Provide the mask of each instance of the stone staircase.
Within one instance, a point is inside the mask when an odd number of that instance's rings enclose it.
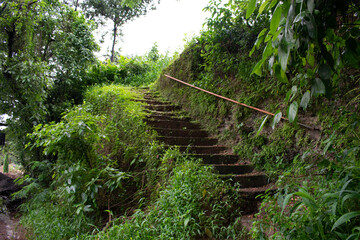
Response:
[[[268,189],[273,187],[269,183],[266,175],[260,172],[255,171],[252,165],[242,161],[238,156],[231,153],[231,149],[226,146],[219,145],[217,139],[210,136],[206,131],[201,128],[200,124],[193,122],[181,112],[181,108],[161,99],[158,93],[144,89],[144,100],[137,100],[146,103],[145,107],[149,113],[146,121],[159,135],[158,139],[169,146],[179,146],[180,150],[184,152],[190,156],[202,159],[204,164],[208,164],[213,165],[220,177],[233,183],[239,183],[240,187],[238,190],[241,194],[244,201],[243,216],[245,215],[244,219],[251,219],[251,215],[258,211],[259,199],[256,199],[256,196],[263,193]]]

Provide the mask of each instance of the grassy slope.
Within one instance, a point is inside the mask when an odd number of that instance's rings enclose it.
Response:
[[[220,138],[223,143],[233,147],[234,152],[244,159],[250,160],[260,169],[266,171],[279,188],[279,192],[273,196],[266,196],[261,212],[267,216],[257,220],[253,227],[253,238],[260,238],[264,232],[276,228],[280,231],[277,237],[289,237],[293,239],[302,239],[308,236],[308,229],[320,233],[318,240],[325,236],[334,237],[332,227],[335,221],[351,211],[358,211],[359,199],[358,195],[359,185],[357,176],[359,172],[359,157],[360,133],[359,70],[344,69],[334,89],[333,97],[329,99],[322,96],[312,99],[308,108],[299,110],[298,121],[314,128],[310,129],[282,121],[272,130],[272,117],[267,121],[260,135],[255,136],[264,118],[264,114],[229,103],[175,82],[162,75],[156,85],[163,95],[171,101],[180,105],[214,135]],[[217,69],[215,73],[208,70],[202,55],[204,49],[199,45],[194,44],[185,50],[164,72],[174,77],[246,104],[254,106],[274,113],[279,109],[285,117],[290,103],[285,100],[287,92],[295,83],[283,84],[269,76],[258,78],[249,75],[256,60],[241,56],[237,72],[233,73]],[[291,214],[285,216],[281,215],[281,209],[293,195],[287,195],[291,192],[295,192],[299,189],[307,193],[315,205],[308,205],[307,197],[293,198],[291,205],[298,203],[306,207],[305,215]],[[338,227],[340,233],[348,236],[355,231],[356,218],[352,218],[352,222]],[[346,188],[355,194],[347,197],[338,193]],[[300,102],[302,94],[298,93],[293,97]],[[311,86],[307,85],[299,91],[303,93]],[[304,210],[300,207],[295,213]],[[342,200],[342,207],[337,207]],[[311,223],[318,221],[318,226]],[[289,231],[294,228],[301,230]],[[322,197],[330,195],[334,197]]]

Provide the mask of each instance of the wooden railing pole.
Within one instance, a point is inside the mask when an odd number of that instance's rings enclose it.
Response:
[[[272,116],[275,116],[275,114],[258,108],[244,104],[234,100],[217,94],[206,90],[188,83],[175,78],[169,75],[165,74],[163,75],[168,78],[176,81],[180,83],[188,86],[198,90],[209,94],[222,99],[229,101],[247,108],[252,109],[259,112]],[[304,124],[299,122],[296,123],[300,125],[301,126],[310,129],[315,130],[315,128]],[[284,117],[281,117],[282,120],[284,120],[288,121],[288,119]]]

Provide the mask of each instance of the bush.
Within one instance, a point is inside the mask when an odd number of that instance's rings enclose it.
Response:
[[[236,239],[240,236],[241,230],[238,220],[240,213],[238,209],[234,205],[238,200],[234,191],[231,195],[230,187],[225,183],[216,177],[209,167],[202,166],[198,163],[180,156],[169,180],[165,187],[160,191],[158,199],[149,207],[144,210],[137,210],[131,218],[124,217],[117,220],[112,227],[99,233],[95,236],[83,236],[82,239],[192,239],[207,236],[210,238],[223,239]]]
[[[157,157],[163,148],[155,140],[154,132],[150,131],[143,121],[144,113],[140,102],[131,101],[138,96],[127,88],[112,85],[103,87],[94,87],[85,93],[85,103],[65,114],[60,122],[37,126],[31,136],[33,142],[27,146],[33,148],[41,148],[47,157],[44,161],[31,161],[33,178],[27,177],[28,186],[18,193],[19,197],[29,196],[33,198],[23,205],[25,225],[34,233],[33,238],[48,239],[65,239],[90,230],[94,226],[100,226],[111,218],[111,214],[122,215],[128,208],[136,208],[140,200],[148,198],[155,187],[158,167],[160,163]]]

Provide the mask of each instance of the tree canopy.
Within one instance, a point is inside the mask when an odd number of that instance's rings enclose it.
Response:
[[[10,125],[18,139],[19,147],[23,151],[27,132],[31,132],[34,126],[45,121],[58,119],[69,103],[79,103],[81,98],[81,90],[85,87],[84,74],[88,64],[95,60],[93,52],[98,48],[91,33],[93,26],[82,16],[71,8],[64,5],[57,1],[9,1],[2,2],[0,9],[0,37],[4,40],[0,42],[0,93],[1,97],[0,106],[1,113],[11,115]]]
[[[130,0],[126,1],[118,0],[86,0],[83,5],[83,9],[87,16],[91,18],[100,18],[102,17],[113,22],[113,28],[112,30],[113,36],[111,55],[110,59],[113,63],[115,56],[115,47],[118,36],[121,32],[119,28],[124,24],[129,21],[139,16],[146,14],[150,10],[155,8],[154,0]]]

